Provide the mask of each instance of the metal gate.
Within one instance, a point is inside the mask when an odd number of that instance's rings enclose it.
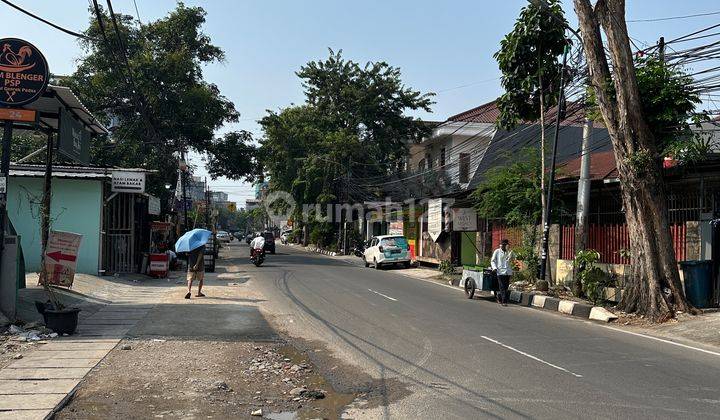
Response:
[[[105,239],[103,244],[104,268],[106,274],[123,273],[130,273],[135,271],[135,240],[134,236],[135,214],[134,207],[135,199],[134,194],[119,193],[110,197],[105,206]]]

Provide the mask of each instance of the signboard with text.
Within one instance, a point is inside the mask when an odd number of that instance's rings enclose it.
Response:
[[[395,222],[390,222],[388,228],[388,235],[403,235],[404,233],[403,225],[403,221],[393,221]]]
[[[76,162],[83,164],[88,164],[90,159],[90,133],[84,127],[82,123],[78,121],[65,109],[61,109],[59,121],[59,133],[57,145],[58,152],[68,158]]]
[[[17,38],[1,38],[0,43],[0,106],[19,106],[31,103],[39,98],[46,89],[49,81],[49,75],[47,62],[44,56],[35,46],[28,42]]]
[[[76,269],[78,250],[82,239],[82,235],[68,232],[54,231],[50,231],[45,254],[45,265],[49,284],[67,287],[71,286],[73,282]]]
[[[477,214],[473,208],[452,208],[452,227],[453,231],[464,231],[473,232],[477,231]]]
[[[443,223],[444,219],[443,212],[443,206],[442,199],[432,199],[428,201],[428,210],[427,214],[428,226],[428,233],[431,237],[433,241],[437,241],[439,237],[443,230]]]
[[[145,193],[145,186],[146,174],[143,172],[113,171],[112,174],[112,192],[137,193]]]

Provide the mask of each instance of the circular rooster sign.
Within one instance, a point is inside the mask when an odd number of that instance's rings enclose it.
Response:
[[[15,38],[2,38],[0,42],[0,106],[21,106],[35,101],[46,89],[49,79],[48,67],[44,56],[35,46],[26,41]]]

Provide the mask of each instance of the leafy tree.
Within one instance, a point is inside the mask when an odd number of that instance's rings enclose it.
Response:
[[[540,160],[533,149],[525,149],[520,157],[508,166],[495,168],[488,172],[485,179],[472,194],[478,215],[484,218],[497,218],[504,219],[508,226],[519,227],[529,225],[535,225],[539,220],[541,215],[539,174],[540,170]]]
[[[288,107],[277,112],[270,111],[260,122],[265,134],[258,152],[258,158],[269,177],[271,191],[281,190],[291,192],[297,203],[330,203],[344,201],[365,200],[364,192],[349,189],[345,180],[350,173],[354,177],[384,176],[398,169],[408,152],[408,142],[419,141],[430,130],[421,121],[404,114],[410,110],[430,110],[432,94],[424,94],[406,87],[402,82],[400,70],[383,62],[369,63],[363,66],[342,57],[342,52],[330,51],[329,57],[324,60],[309,62],[297,72],[305,89],[306,104]],[[327,226],[318,226],[317,231],[327,232]],[[296,209],[296,216],[303,209],[300,204]]]
[[[668,75],[661,69],[652,66],[647,70],[636,67],[630,47],[625,18],[625,5],[623,0],[608,0],[592,5],[589,0],[573,0],[580,25],[583,47],[590,74],[589,80],[613,146],[621,185],[622,199],[630,236],[631,272],[619,307],[627,312],[639,313],[652,320],[665,321],[679,311],[688,312],[693,310],[683,293],[669,229],[667,204],[661,167],[663,137],[669,133],[653,131],[651,122],[668,123],[678,111],[654,101],[657,97],[647,98],[653,106],[648,109],[644,104],[640,73],[647,71],[648,79],[659,88],[659,97],[687,103],[688,98],[678,98],[673,94],[666,95],[655,74]],[[603,41],[601,29],[607,35],[607,45]],[[610,72],[610,59],[614,70]]]
[[[536,1],[530,1],[521,11],[512,31],[501,40],[500,49],[494,56],[502,73],[501,82],[505,92],[497,101],[500,113],[497,123],[500,128],[511,129],[523,121],[540,121],[540,170],[539,174],[542,193],[540,199],[543,213],[545,209],[545,111],[558,103],[560,72],[558,56],[562,54],[568,42],[565,37],[566,22],[560,0],[550,0],[541,5]]]
[[[106,124],[113,123],[112,137],[93,142],[91,153],[92,162],[97,165],[137,167],[158,170],[156,174],[149,178],[148,191],[164,198],[167,194],[163,184],[173,184],[177,175],[177,151],[188,149],[210,154],[210,172],[215,176],[221,174],[236,178],[247,175],[245,162],[251,159],[240,154],[249,151],[246,146],[233,154],[234,163],[213,153],[224,153],[248,139],[244,133],[230,134],[218,139],[213,134],[226,123],[236,121],[239,115],[231,101],[222,96],[217,86],[204,80],[202,69],[204,65],[222,61],[225,55],[202,30],[206,13],[201,7],[188,7],[179,2],[177,7],[165,17],[142,25],[131,16],[116,14],[121,42],[116,35],[109,15],[101,10],[104,32],[96,17],[91,18],[89,28],[84,32],[90,38],[81,42],[85,55],[79,59],[78,69],[69,77],[61,78],[59,82],[71,88],[88,108]],[[125,54],[129,67],[125,65]]]

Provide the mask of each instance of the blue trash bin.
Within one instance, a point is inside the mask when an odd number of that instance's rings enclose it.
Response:
[[[686,297],[692,305],[698,308],[707,308],[712,306],[713,291],[712,266],[712,261],[702,261],[695,260],[680,262],[684,277],[684,288]]]

